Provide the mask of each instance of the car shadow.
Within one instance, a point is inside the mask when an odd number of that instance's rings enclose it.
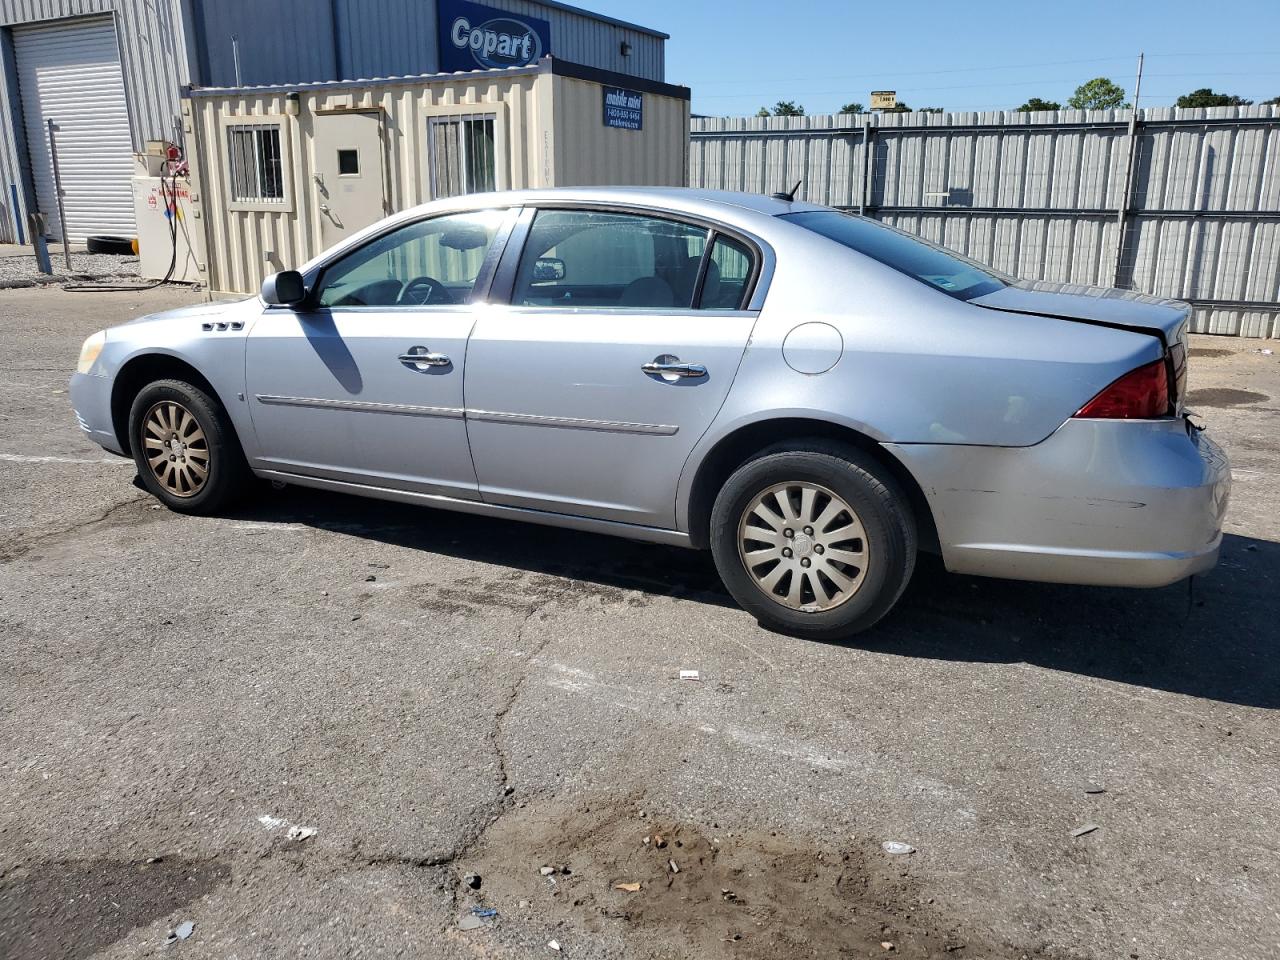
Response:
[[[1267,709],[1280,709],[1280,592],[1280,543],[1227,535],[1219,565],[1209,574],[1162,589],[1133,590],[1048,584],[969,577],[947,573],[938,557],[921,554],[911,583],[895,611],[872,630],[835,645],[899,656],[988,663],[1023,663],[1136,686]],[[262,522],[293,522],[431,553],[725,607],[736,606],[721,584],[708,553],[548,527],[290,487],[243,508],[236,517]]]

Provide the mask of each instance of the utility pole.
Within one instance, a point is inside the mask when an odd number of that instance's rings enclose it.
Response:
[[[1131,204],[1131,195],[1134,165],[1136,158],[1136,143],[1140,92],[1144,60],[1144,53],[1140,53],[1138,59],[1134,95],[1128,126],[1127,153],[1123,184],[1117,218],[1117,241],[1115,259],[1113,270],[1112,286],[1119,286],[1125,246],[1125,235],[1127,215]]]

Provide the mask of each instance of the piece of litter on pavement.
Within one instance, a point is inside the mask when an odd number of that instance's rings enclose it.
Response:
[[[464,876],[463,881],[470,889],[479,889],[482,884],[482,879],[480,875],[472,873],[469,873]]]
[[[553,939],[547,942],[547,947],[552,950],[557,952],[561,952],[561,947],[558,941]]]
[[[1077,828],[1071,832],[1071,837],[1079,837],[1093,832],[1099,829],[1099,826],[1095,824],[1089,823]]]
[[[1086,794],[1101,794],[1106,792],[1106,788],[1100,785],[1092,783],[1086,783],[1083,789]]]
[[[677,864],[673,859],[669,859],[669,868],[672,873],[675,874],[680,872],[679,868]]]
[[[680,670],[679,675],[679,680],[700,681],[700,674],[698,670]]]
[[[616,883],[613,888],[626,892],[638,892],[641,888],[641,883],[637,882]]]
[[[195,925],[193,921],[184,921],[173,930],[173,935],[179,940],[185,940],[191,937],[193,933]]]
[[[497,908],[491,908],[473,907],[471,912],[475,916],[485,919],[496,917],[498,913]]]
[[[462,930],[473,930],[484,926],[484,921],[479,917],[473,914],[468,914],[458,918],[458,927]]]
[[[287,835],[289,839],[300,842],[309,839],[317,833],[316,828],[294,825],[289,828]]]
[[[548,866],[543,866],[538,869],[541,876],[549,876],[553,875],[556,871],[554,867]]]
[[[273,830],[285,825],[289,822],[285,819],[276,817],[269,815],[263,815],[257,818],[258,822],[264,826],[268,831]]]
[[[881,941],[880,945],[884,950],[888,951],[892,951],[896,948],[893,943],[888,941]]]
[[[916,848],[907,843],[896,841],[886,841],[881,844],[883,850],[890,855],[906,855],[914,853]]]

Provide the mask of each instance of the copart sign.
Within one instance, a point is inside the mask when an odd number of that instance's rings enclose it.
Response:
[[[547,20],[515,14],[462,0],[440,0],[438,8],[440,36],[440,69],[445,72],[514,67],[529,65],[550,52],[550,24]]]

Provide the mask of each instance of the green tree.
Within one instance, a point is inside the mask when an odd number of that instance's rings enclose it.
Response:
[[[864,112],[864,104],[857,102],[852,102],[844,105],[838,111],[839,114],[859,114]]]
[[[773,115],[783,117],[796,117],[805,115],[805,111],[803,106],[793,101],[778,101],[773,108]]]
[[[902,102],[897,102],[893,108],[886,108],[876,112],[893,113],[904,113],[911,112],[911,108],[906,104]]]
[[[1262,102],[1262,105],[1280,105],[1280,96],[1278,96]]]
[[[940,114],[944,112],[944,107],[923,107],[921,108],[917,108],[916,112],[936,114]]]
[[[1200,88],[1188,94],[1180,96],[1175,103],[1177,107],[1185,108],[1251,105],[1252,101],[1238,96],[1216,93],[1210,88]]]
[[[1119,108],[1129,107],[1124,101],[1125,91],[1107,78],[1099,77],[1088,81],[1078,87],[1073,95],[1067,102],[1067,106],[1073,109],[1084,109],[1089,110]]]
[[[1043,100],[1037,97],[1033,97],[1017,108],[1017,112],[1025,112],[1056,111],[1062,108],[1060,103],[1052,101]]]

